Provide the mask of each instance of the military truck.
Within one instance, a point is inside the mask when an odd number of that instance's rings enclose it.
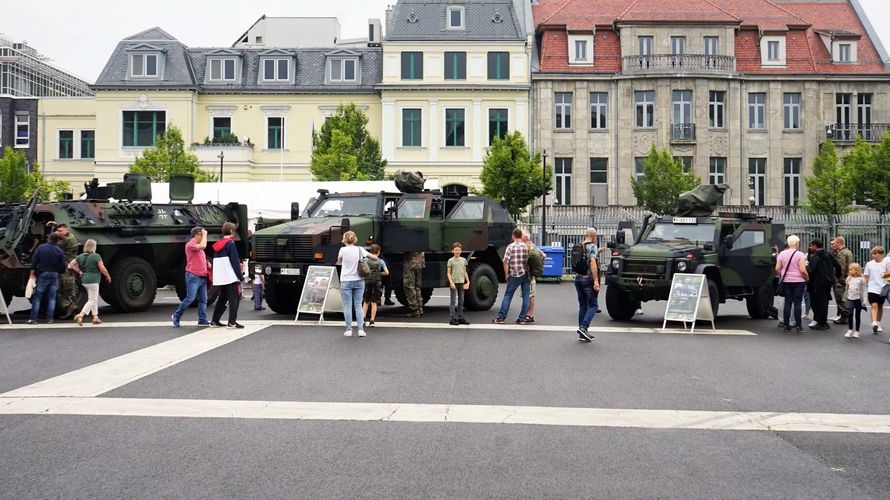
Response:
[[[677,216],[648,216],[633,241],[627,241],[626,231],[620,230],[609,246],[611,255],[606,271],[606,304],[609,315],[615,320],[630,320],[643,301],[667,300],[673,275],[679,273],[705,274],[712,308],[716,316],[720,304],[730,299],[745,300],[749,315],[757,320],[767,318],[773,308],[776,253],[772,247],[784,245],[784,225],[772,223],[771,218],[745,213],[711,213],[726,187],[702,186],[681,196],[681,207]]]
[[[37,204],[36,195],[27,203],[0,205],[0,285],[8,303],[15,296],[23,296],[31,266],[30,257],[35,246],[45,240],[51,228],[46,225],[50,221],[67,224],[81,247],[87,239],[95,239],[101,256],[112,278],[111,284],[101,282],[100,295],[105,302],[121,312],[141,311],[150,307],[155,299],[157,288],[173,283],[180,297],[185,297],[184,269],[185,263],[184,245],[190,238],[190,230],[197,225],[206,227],[210,244],[221,238],[221,225],[230,220],[238,225],[237,245],[240,255],[247,258],[247,207],[240,204],[193,204],[194,180],[190,175],[176,175],[170,181],[170,204],[155,204],[151,203],[151,184],[146,176],[127,174],[122,182],[100,186],[97,178],[84,185],[85,193],[84,199]]]
[[[486,197],[469,195],[466,185],[452,184],[443,186],[441,191],[331,193],[322,189],[301,214],[297,203],[292,206],[292,222],[259,230],[254,233],[254,259],[251,263],[254,272],[265,275],[265,298],[271,309],[280,314],[294,314],[296,310],[307,269],[312,265],[335,266],[343,234],[350,229],[357,234],[360,245],[379,244],[391,275],[395,296],[402,305],[407,304],[402,278],[406,252],[425,251],[425,267],[422,273],[422,294],[424,302],[428,301],[434,288],[448,287],[445,271],[453,242],[460,241],[468,261],[471,286],[465,297],[466,308],[473,310],[487,310],[493,305],[498,293],[498,283],[505,281],[501,260],[510,241],[514,222],[503,206]]]

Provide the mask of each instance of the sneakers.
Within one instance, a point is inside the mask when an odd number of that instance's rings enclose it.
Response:
[[[516,324],[519,325],[524,325],[528,324],[528,321],[525,319],[517,319]]]
[[[815,324],[817,325],[811,327],[811,329],[816,330],[830,330],[831,326],[827,323],[823,323],[821,324]]]
[[[470,325],[470,324],[466,319],[462,318],[458,320],[458,323],[461,325]]]
[[[370,320],[367,324],[366,326],[369,327],[373,327],[375,326],[375,322],[374,320]]]
[[[880,324],[876,322],[874,328],[874,334],[878,334],[883,332],[883,330]]]
[[[576,330],[579,337],[579,341],[587,343],[592,341],[594,337],[589,332],[586,328],[580,327]]]
[[[210,326],[216,328],[220,328],[224,326],[218,321],[211,321],[210,324]]]
[[[505,323],[505,319],[503,318],[496,318],[491,321],[492,324],[503,324]]]
[[[853,334],[854,332],[853,330],[849,330],[845,333],[844,337],[847,338],[853,338]]]
[[[807,325],[811,328],[813,328],[818,325],[818,322],[814,320],[815,321],[812,321]]]
[[[236,322],[234,323],[230,323],[226,325],[227,328],[232,329],[242,329],[245,327],[244,326]]]
[[[255,308],[252,310],[257,311],[262,311],[266,310],[266,308],[262,306],[258,308]]]
[[[358,333],[358,337],[366,337],[367,335],[365,331],[363,330],[359,330]]]
[[[352,337],[353,333],[352,334],[352,330],[347,330],[344,332],[344,336],[347,337]]]
[[[54,323],[54,319],[48,319],[47,322],[47,324],[52,324]]]
[[[384,301],[384,305],[391,306],[396,304],[391,300],[391,299],[387,299]]]
[[[449,321],[449,323],[450,325],[455,326],[460,325],[459,321],[454,319],[453,319]]]
[[[841,316],[839,315],[837,315],[830,318],[830,321],[837,322],[841,319]]]
[[[852,338],[860,338],[860,335],[858,331],[853,331]]]
[[[197,324],[197,326],[202,326],[204,327],[211,326],[211,323],[206,321],[202,322],[199,321]]]
[[[170,316],[172,321],[173,327],[178,328],[180,327],[180,323],[178,319],[176,318],[175,314]],[[77,322],[80,323],[80,321]]]
[[[38,321],[37,320],[33,320],[29,319],[26,323],[29,325],[37,325],[38,323]]]

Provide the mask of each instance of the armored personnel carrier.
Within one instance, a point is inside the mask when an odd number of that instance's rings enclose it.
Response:
[[[645,219],[634,241],[627,241],[626,232],[619,230],[614,242],[609,244],[611,256],[606,272],[606,304],[609,315],[616,320],[630,320],[642,302],[668,299],[672,277],[678,273],[706,274],[712,308],[716,316],[720,304],[730,299],[745,300],[749,315],[756,319],[765,319],[773,308],[775,268],[774,245],[781,248],[785,241],[784,225],[772,223],[770,218],[744,213],[711,213],[727,187],[703,185],[680,196],[678,214],[674,216],[650,216]]]
[[[434,288],[448,287],[445,271],[453,242],[460,241],[468,261],[471,286],[466,295],[465,304],[470,310],[487,310],[493,305],[498,293],[498,283],[505,281],[501,260],[509,241],[514,222],[503,206],[486,197],[469,195],[466,185],[452,184],[443,186],[441,191],[422,190],[408,183],[399,188],[407,192],[347,193],[331,193],[321,189],[302,214],[297,203],[292,206],[292,221],[254,232],[254,259],[251,263],[255,272],[265,275],[265,296],[268,304],[276,313],[291,314],[295,312],[308,266],[314,265],[335,266],[343,234],[351,229],[358,235],[360,245],[379,244],[391,275],[395,296],[401,304],[407,304],[402,282],[405,253],[415,251],[425,251],[425,265],[422,275],[422,295],[425,303],[429,299]]]
[[[0,284],[7,302],[14,296],[23,296],[30,269],[30,254],[38,243],[44,241],[51,228],[46,225],[50,221],[67,224],[81,246],[88,239],[95,239],[101,256],[112,277],[112,283],[101,282],[100,295],[105,302],[122,312],[143,311],[152,305],[158,288],[173,283],[181,298],[185,295],[184,272],[185,259],[184,248],[193,227],[200,225],[207,229],[210,245],[221,237],[221,225],[230,220],[238,225],[237,245],[240,255],[247,258],[247,208],[240,204],[193,204],[194,181],[191,176],[174,176],[170,184],[171,204],[155,204],[151,203],[151,184],[146,176],[127,174],[122,182],[100,186],[97,179],[85,185],[84,199],[37,204],[35,196],[29,203],[0,205]]]

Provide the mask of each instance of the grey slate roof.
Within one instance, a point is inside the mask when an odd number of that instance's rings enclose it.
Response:
[[[455,41],[479,41],[490,40],[521,41],[525,39],[524,32],[514,8],[513,0],[399,0],[393,9],[392,17],[388,27],[386,41],[417,41],[432,40]],[[465,30],[446,29],[447,6],[460,6],[465,8]],[[500,22],[494,21],[499,13]]]
[[[155,88],[191,88],[195,85],[194,75],[189,59],[186,53],[186,46],[158,27],[154,27],[129,37],[119,42],[98,78],[93,88],[124,87]],[[150,45],[159,48],[165,52],[164,58],[163,79],[142,79],[135,81],[127,79],[129,61],[127,49],[132,49],[141,45]]]

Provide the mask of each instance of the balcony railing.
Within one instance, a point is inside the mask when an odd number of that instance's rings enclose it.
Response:
[[[831,124],[826,127],[826,137],[834,142],[854,142],[857,136],[861,136],[864,141],[871,142],[880,142],[886,133],[890,132],[890,124],[886,123],[874,123],[866,125],[842,124]]]
[[[685,123],[681,124],[671,124],[671,142],[694,142],[696,139],[696,133],[695,124],[691,123]]]
[[[623,72],[637,74],[644,73],[731,73],[735,72],[735,58],[731,56],[692,54],[685,54],[681,55],[664,55],[630,56],[623,57]]]

